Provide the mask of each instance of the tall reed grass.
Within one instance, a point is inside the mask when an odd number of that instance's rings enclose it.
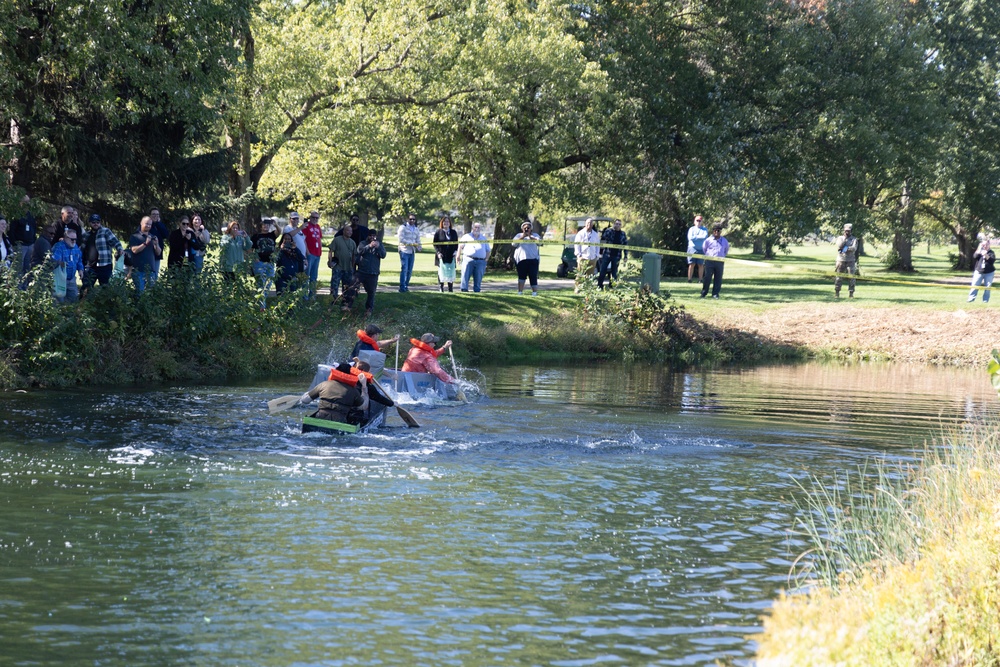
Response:
[[[814,584],[807,594],[788,596],[777,601],[758,639],[758,665],[1000,665],[1000,418],[989,416],[931,440],[918,461],[871,461],[853,474],[824,485],[816,478],[801,500],[801,527],[815,546],[797,561],[796,582]]]

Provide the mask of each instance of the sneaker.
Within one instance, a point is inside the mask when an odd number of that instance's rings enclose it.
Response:
[[[714,299],[718,299],[720,298],[719,295],[713,295],[712,298]]]
[[[366,318],[370,318],[372,315],[373,311],[370,309],[366,309],[364,316]]]
[[[849,293],[849,298],[854,298],[854,296],[853,292],[851,293]]]
[[[537,291],[533,291],[531,294],[532,296],[536,296],[538,295]]]
[[[519,295],[523,295],[523,291],[518,291],[517,294]]]

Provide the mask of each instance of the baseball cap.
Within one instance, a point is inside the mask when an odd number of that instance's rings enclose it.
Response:
[[[298,212],[291,212],[289,216],[290,219],[296,220],[300,219],[300,216]]]
[[[377,334],[382,333],[383,330],[375,324],[368,324],[365,328],[365,333],[370,336]]]
[[[421,336],[420,340],[425,343],[435,343],[439,341],[438,337],[431,333],[426,333]]]
[[[94,213],[89,216],[89,222],[100,222],[102,217],[98,214]]]

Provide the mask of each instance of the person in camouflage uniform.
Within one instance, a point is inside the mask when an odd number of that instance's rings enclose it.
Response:
[[[836,245],[838,254],[835,269],[837,275],[834,282],[835,296],[839,299],[842,282],[842,274],[846,273],[852,277],[848,280],[849,297],[853,299],[856,281],[854,277],[857,272],[857,262],[860,250],[860,240],[852,234],[852,224],[845,224],[843,228],[843,235],[837,238]]]

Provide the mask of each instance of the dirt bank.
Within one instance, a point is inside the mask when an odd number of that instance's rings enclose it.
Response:
[[[973,307],[957,309],[949,312],[903,308],[876,308],[840,303],[833,305],[801,305],[780,307],[760,313],[737,310],[720,310],[699,316],[712,327],[728,329],[733,328],[752,333],[776,343],[805,348],[818,355],[828,354],[847,359],[870,358],[952,365],[974,365],[985,364],[991,350],[1000,346],[1000,316],[989,306],[978,303]]]

